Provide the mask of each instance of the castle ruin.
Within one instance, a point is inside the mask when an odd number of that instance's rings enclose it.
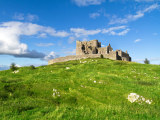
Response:
[[[128,51],[124,52],[121,50],[119,50],[113,51],[113,49],[109,43],[109,45],[105,47],[101,47],[101,42],[98,42],[98,40],[93,40],[89,41],[76,41],[76,55],[73,55],[64,57],[56,58],[52,60],[48,61],[48,64],[52,64],[58,62],[63,62],[71,60],[77,60],[89,58],[101,58],[103,55],[103,58],[106,58],[114,60],[131,61],[131,58],[127,52]]]
[[[114,60],[120,60],[127,61],[131,61],[131,58],[127,52],[128,51],[124,52],[120,50],[113,51],[113,49],[109,43],[109,45],[105,47],[101,47],[101,42],[98,42],[98,40],[92,40],[90,41],[76,41],[76,55],[81,55],[92,54],[96,54],[103,55],[105,59],[106,58],[110,58],[111,56],[111,60],[114,56],[115,57]]]

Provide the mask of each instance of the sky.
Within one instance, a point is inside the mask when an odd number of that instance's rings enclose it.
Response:
[[[24,66],[33,65],[37,66],[42,65],[46,65],[50,59],[70,55],[75,55],[76,44],[76,40],[87,41],[94,39],[99,40],[102,44],[102,46],[106,46],[110,43],[114,50],[120,49],[129,53],[132,58],[132,61],[143,63],[144,59],[146,58],[150,60],[151,64],[160,64],[160,21],[160,0],[0,0],[0,69],[8,66],[13,62],[19,66]]]

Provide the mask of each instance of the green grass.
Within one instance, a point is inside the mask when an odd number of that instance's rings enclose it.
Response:
[[[42,120],[159,120],[160,118],[160,65],[151,65],[141,64],[130,62],[116,61],[105,59],[86,59],[84,60],[79,60],[53,64],[53,65],[37,67],[36,69],[32,69],[29,67],[25,67],[19,68],[19,73],[14,74],[9,70],[4,71],[0,71],[0,120],[29,120],[33,119]],[[130,93],[136,93],[148,99],[153,100],[152,104],[145,104],[131,103],[126,99]],[[53,89],[57,89],[59,93],[60,97],[53,97]],[[79,63],[81,62],[88,61],[85,63]],[[66,69],[67,66],[71,69]]]

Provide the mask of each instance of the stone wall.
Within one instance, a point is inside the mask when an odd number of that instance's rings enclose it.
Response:
[[[108,54],[103,54],[104,58],[108,58],[113,60],[117,60],[117,52],[115,51],[110,51],[110,53]]]
[[[74,55],[63,57],[53,59],[49,61],[48,62],[49,65],[52,64],[59,62],[64,62],[72,60],[77,60],[89,58],[99,58],[102,56],[99,54],[90,54],[86,55],[75,55],[77,56]],[[114,60],[116,60],[116,54],[113,53],[113,54],[108,55],[110,54],[103,54],[104,59],[105,58],[108,58]]]

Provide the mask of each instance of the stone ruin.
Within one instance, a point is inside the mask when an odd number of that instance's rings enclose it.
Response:
[[[131,58],[127,52],[128,51],[124,52],[121,50],[119,50],[113,51],[113,49],[109,43],[109,45],[105,47],[101,47],[101,42],[98,42],[98,40],[93,40],[89,41],[76,41],[76,55],[73,55],[64,57],[56,58],[52,60],[48,61],[48,64],[52,64],[58,62],[63,62],[73,60],[77,60],[89,58],[101,58],[101,57],[110,59],[114,60],[131,61]]]
[[[82,41],[76,41],[76,55],[80,55],[93,54],[99,54],[105,56],[103,57],[107,57],[107,55],[109,59],[109,56],[115,56],[114,60],[120,60],[127,61],[131,61],[131,58],[127,52],[128,51],[124,52],[120,50],[113,51],[113,49],[109,43],[109,45],[105,47],[101,47],[101,42],[98,42],[98,40],[93,40],[89,41],[85,41],[81,42]]]

